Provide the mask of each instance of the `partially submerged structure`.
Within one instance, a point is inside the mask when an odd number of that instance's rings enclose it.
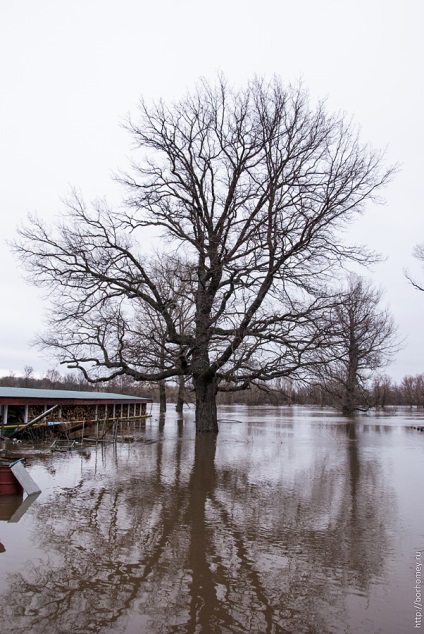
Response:
[[[53,390],[7,387],[0,387],[0,434],[7,436],[14,436],[30,430],[56,428],[72,431],[85,426],[89,427],[96,423],[110,424],[122,420],[142,420],[149,416],[147,406],[153,402],[150,398],[103,392],[88,392],[64,390]]]

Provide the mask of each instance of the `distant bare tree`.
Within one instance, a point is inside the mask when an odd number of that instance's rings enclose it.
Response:
[[[400,386],[400,392],[403,398],[403,402],[410,407],[415,406],[420,407],[424,407],[424,377],[423,373],[418,375],[412,376],[408,375],[404,377]]]
[[[372,402],[375,407],[385,408],[391,398],[394,391],[394,386],[391,379],[388,375],[377,376],[372,379]]]
[[[419,260],[424,265],[424,243],[421,243],[414,246],[413,253],[414,257]],[[405,275],[410,283],[411,283],[413,287],[420,291],[424,291],[424,286],[422,283],[420,284],[407,272],[405,272]]]
[[[44,341],[68,367],[80,369],[87,380],[96,382],[127,374],[140,381],[160,381],[181,376],[190,377],[196,395],[196,426],[198,431],[217,431],[216,393],[220,388],[238,390],[283,376],[292,376],[307,368],[323,339],[316,326],[320,312],[328,303],[323,293],[327,276],[346,260],[368,262],[371,256],[365,249],[347,247],[338,233],[372,201],[394,171],[382,168],[382,156],[359,143],[357,136],[342,116],[329,116],[322,103],[310,108],[307,95],[301,87],[284,88],[277,79],[268,83],[256,78],[243,89],[234,92],[222,77],[214,87],[204,80],[194,92],[170,107],[161,102],[150,107],[141,101],[138,122],[129,121],[128,126],[141,156],[131,173],[120,177],[129,192],[125,210],[111,210],[101,201],[89,209],[78,195],[69,201],[66,219],[54,229],[33,217],[21,231],[17,250],[33,281],[48,289],[56,309],[50,312],[51,331]],[[187,298],[193,319],[192,330],[181,329],[174,301],[156,281],[157,262],[142,254],[148,228],[154,228],[168,245],[168,252],[182,255],[194,270],[194,289]],[[135,325],[144,309],[151,311],[164,329],[165,347],[175,352],[173,362],[158,368],[148,356],[148,341]]]
[[[26,388],[28,387],[32,387],[33,379],[34,369],[32,366],[26,365],[24,368],[24,372],[23,376],[21,380],[21,386]]]
[[[322,324],[328,335],[328,346],[320,356],[318,367],[318,375],[325,388],[333,397],[344,413],[349,415],[368,402],[367,385],[372,373],[388,364],[400,347],[397,337],[397,330],[388,309],[381,307],[382,292],[359,276],[351,275],[348,282],[348,288],[340,293],[338,301],[328,315],[324,317]]]

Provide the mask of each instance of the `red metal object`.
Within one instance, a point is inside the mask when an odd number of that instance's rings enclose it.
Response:
[[[21,485],[16,478],[8,464],[0,464],[0,496],[9,495],[16,495],[22,493],[23,489]]]

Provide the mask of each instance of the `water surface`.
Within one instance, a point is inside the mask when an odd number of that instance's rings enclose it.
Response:
[[[220,434],[195,437],[192,411],[179,420],[171,410],[163,420],[156,412],[144,428],[127,432],[135,442],[88,446],[67,453],[38,455],[27,468],[43,491],[17,522],[0,521],[0,617],[3,631],[43,633],[237,632],[398,633],[415,631],[416,564],[424,548],[423,478],[424,474],[424,434],[412,428],[424,424],[422,414],[407,410],[347,419],[330,410],[316,408],[231,406],[220,408]]]

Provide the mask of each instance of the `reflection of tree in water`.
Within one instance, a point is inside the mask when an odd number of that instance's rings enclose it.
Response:
[[[366,596],[372,582],[383,573],[383,563],[389,547],[387,532],[393,505],[389,503],[390,493],[385,491],[378,466],[360,455],[355,429],[354,425],[347,427],[346,458],[344,462],[327,465],[325,461],[317,460],[313,469],[296,478],[293,489],[283,486],[251,486],[248,471],[244,483],[236,476],[236,487],[228,482],[228,474],[220,473],[213,502],[220,515],[214,539],[221,540],[215,561],[225,572],[222,583],[227,604],[245,614],[244,626],[247,632],[248,617],[262,618],[262,623],[250,629],[263,632],[281,631],[306,632],[344,631],[345,597],[348,588],[354,589],[357,595]],[[222,477],[227,480],[225,489],[219,485]]]
[[[215,466],[216,439],[208,436],[196,437],[194,460],[191,451],[191,441],[164,442],[149,447],[150,455],[143,456],[139,466],[125,469],[121,462],[112,478],[97,479],[85,478],[76,489],[64,490],[50,507],[39,508],[37,536],[50,555],[47,561],[35,563],[22,574],[12,575],[9,591],[1,598],[0,617],[17,632],[125,632],[130,618],[137,624],[137,614],[146,632],[314,632],[337,631],[343,625],[344,597],[349,586],[366,595],[371,582],[383,572],[383,557],[388,547],[389,507],[378,466],[360,455],[355,427],[347,425],[345,461],[329,463],[320,457],[287,487],[284,482],[252,481],[250,463],[245,461],[240,468]]]
[[[174,485],[170,487],[160,486],[154,464],[145,478],[119,472],[117,481],[97,482],[86,480],[73,489],[63,491],[51,506],[41,508],[38,517],[39,524],[37,535],[50,555],[46,561],[31,565],[25,573],[13,576],[9,592],[2,596],[0,611],[4,623],[10,622],[15,632],[79,632],[124,631],[127,612],[141,592],[140,587],[160,563],[162,553],[169,545],[170,535],[180,523],[183,508],[180,504],[178,470],[174,474]],[[157,466],[161,461],[161,445],[157,445]],[[177,465],[179,448],[177,444]],[[143,585],[143,592],[148,591]]]

